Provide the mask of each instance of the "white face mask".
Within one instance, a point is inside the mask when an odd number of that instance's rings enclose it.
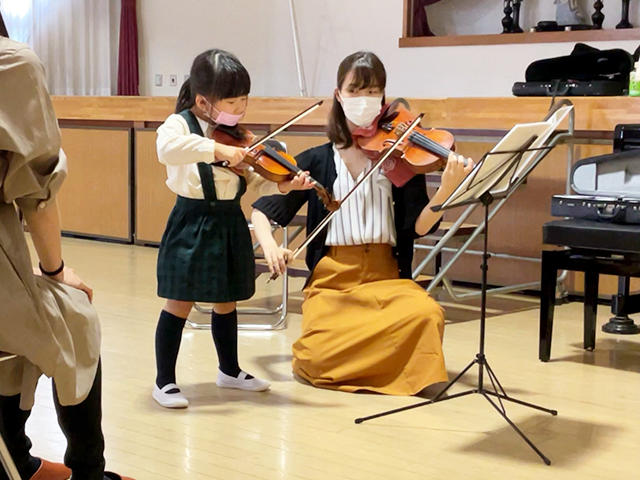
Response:
[[[382,109],[382,96],[368,96],[346,97],[339,96],[342,102],[343,110],[347,119],[359,127],[369,127],[375,119],[380,113]]]

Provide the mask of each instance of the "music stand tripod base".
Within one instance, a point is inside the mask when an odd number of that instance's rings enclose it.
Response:
[[[434,210],[443,210],[473,203],[481,203],[484,207],[484,243],[482,260],[481,305],[479,350],[474,359],[433,399],[369,416],[356,419],[354,423],[358,424],[381,417],[474,394],[482,395],[501,416],[543,461],[547,466],[552,463],[511,420],[507,415],[503,400],[557,416],[557,411],[519,400],[508,395],[490,366],[485,355],[486,304],[488,261],[490,257],[488,246],[489,207],[496,198],[503,198],[520,185],[533,168],[550,151],[551,147],[530,149],[536,138],[532,137],[522,143],[521,147],[517,150],[506,152],[490,152],[484,156],[470,175],[475,177],[467,185],[467,191],[456,192],[438,208],[434,207]],[[478,365],[478,383],[476,388],[446,396],[445,393],[465,375],[474,365]],[[534,150],[540,150],[541,158],[524,174],[517,178],[515,174],[525,153]],[[509,154],[508,158],[500,163],[493,176],[493,170],[482,175],[481,165],[489,156]],[[506,179],[507,175],[511,175],[508,188],[500,194],[492,194],[491,190]],[[485,389],[485,373],[492,386],[494,390]],[[474,198],[469,200],[471,188],[475,191]],[[461,200],[456,203],[455,196]]]

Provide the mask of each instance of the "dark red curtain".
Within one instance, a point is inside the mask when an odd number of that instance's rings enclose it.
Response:
[[[139,95],[138,31],[137,24],[136,0],[121,0],[121,14],[118,64],[118,82],[117,95]]]
[[[0,11],[0,36],[3,36],[9,38],[9,35],[5,24],[2,15]]]
[[[436,36],[430,29],[425,8],[430,5],[436,3],[441,0],[413,0],[413,28],[411,34],[412,37],[431,36]]]

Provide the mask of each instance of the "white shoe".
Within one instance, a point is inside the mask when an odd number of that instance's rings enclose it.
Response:
[[[178,386],[174,382],[166,385],[161,389],[156,385],[154,385],[153,396],[157,403],[166,408],[175,409],[187,408],[189,404],[188,400],[181,392]],[[168,393],[172,390],[178,390],[170,393]]]
[[[219,371],[216,383],[219,388],[239,389],[249,391],[260,392],[268,390],[271,385],[269,381],[256,378],[247,379],[247,373],[243,371],[236,378]]]

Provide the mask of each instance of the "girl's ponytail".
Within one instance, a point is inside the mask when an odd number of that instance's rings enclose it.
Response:
[[[192,97],[190,77],[185,80],[182,86],[179,93],[176,105],[175,113],[179,113],[185,109],[189,109],[193,107],[195,103],[195,99]]]

